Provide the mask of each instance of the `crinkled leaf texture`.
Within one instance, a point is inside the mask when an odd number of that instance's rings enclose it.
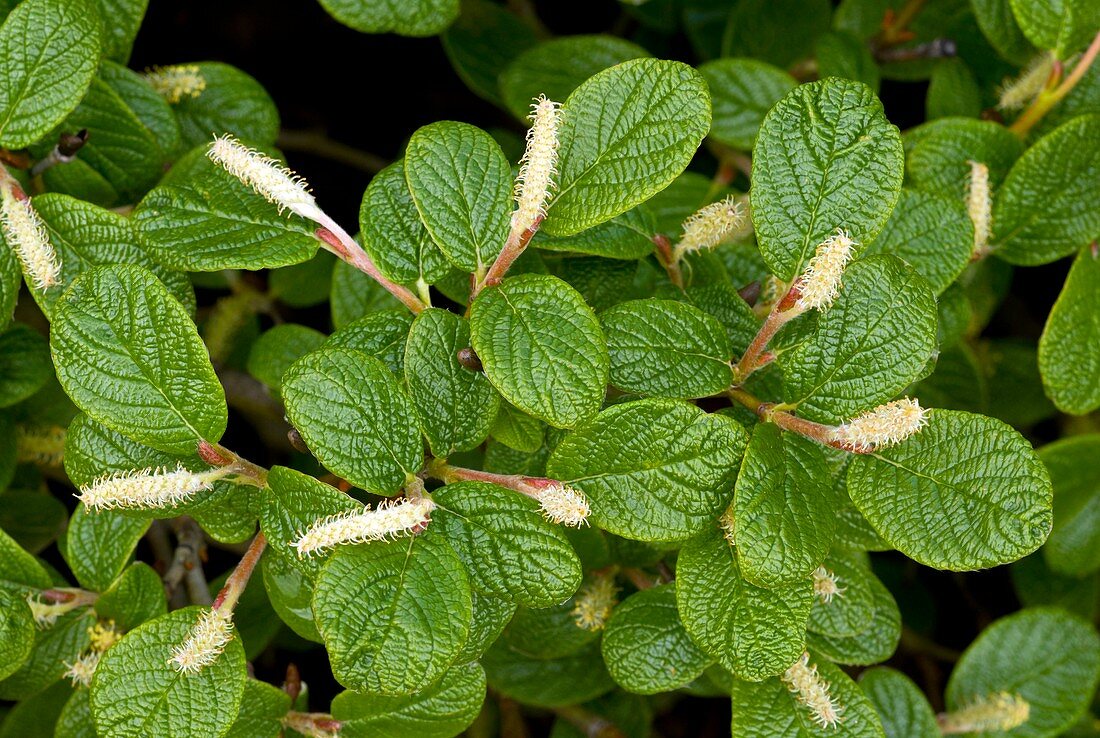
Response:
[[[223,390],[212,367],[207,351],[186,311],[150,271],[131,265],[100,266],[81,275],[56,303],[51,335],[51,346],[58,378],[70,399],[88,415],[109,428],[156,449],[177,454],[194,454],[199,440],[218,442],[227,424],[227,409]]]
[[[367,33],[395,33],[406,36],[431,36],[441,32],[458,17],[460,4],[458,0],[323,0],[321,4],[338,21],[356,30]]]
[[[889,667],[876,667],[863,672],[860,676],[858,684],[871,702],[882,722],[887,738],[937,738],[941,736],[934,711],[919,687],[906,675]]]
[[[1050,474],[1054,491],[1054,528],[1042,550],[1046,561],[1056,573],[1073,577],[1083,577],[1100,569],[1100,482],[1097,478],[1095,463],[1100,454],[1100,434],[1085,434],[1062,439],[1040,449],[1039,455]]]
[[[999,420],[963,412],[937,409],[928,412],[928,425],[902,444],[854,459],[848,470],[848,489],[855,503],[881,536],[903,553],[925,565],[948,570],[969,570],[990,567],[1019,559],[1038,548],[1050,533],[1052,522],[1052,494],[1049,474],[1027,441],[1019,433]]]
[[[1049,314],[1039,345],[1039,366],[1045,391],[1057,407],[1065,412],[1081,415],[1100,407],[1100,353],[1095,348],[1100,345],[1100,257],[1089,244],[1082,248],[1073,264],[1060,295]]]

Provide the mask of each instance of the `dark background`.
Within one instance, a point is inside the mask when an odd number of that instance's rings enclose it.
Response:
[[[503,127],[523,132],[509,115],[471,93],[451,68],[438,38],[417,39],[359,33],[334,22],[315,1],[265,2],[258,0],[152,0],[131,59],[132,68],[210,60],[229,62],[257,78],[275,99],[285,130],[315,132],[388,161],[399,157],[407,139],[417,127],[442,119],[462,120],[484,127]],[[937,572],[918,566],[897,554],[874,555],[876,571],[892,590],[901,606],[906,632],[891,665],[908,672],[928,693],[934,707],[942,709],[942,693],[951,665],[951,653],[963,650],[990,621],[1019,607],[1006,568],[966,575]],[[1013,335],[1035,340],[1063,280],[1068,265],[1065,261],[1017,275],[1010,296],[986,332],[991,336]],[[352,230],[370,173],[333,160],[288,148],[285,152],[292,168],[307,178],[323,207]],[[320,647],[307,652],[276,648],[257,661],[257,676],[278,685],[290,660],[298,664],[313,693],[312,708],[323,711],[340,688],[332,678]],[[547,0],[536,4],[542,21],[556,34],[608,32],[619,21],[619,4],[611,0],[576,2]],[[728,701],[686,698],[656,724],[663,737],[728,735]],[[926,84],[884,81],[880,94],[889,118],[903,130],[923,121]],[[661,56],[696,62],[685,39],[673,37],[668,48],[653,50]],[[1031,440],[1043,443],[1056,435],[1057,425],[1050,423],[1034,430]],[[229,556],[215,551],[209,572],[212,576],[234,562]],[[694,166],[710,175],[715,164],[703,155]],[[534,735],[546,730],[548,719],[533,719]]]

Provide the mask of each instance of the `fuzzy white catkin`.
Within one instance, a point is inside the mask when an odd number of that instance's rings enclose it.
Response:
[[[57,426],[41,427],[32,427],[20,426],[17,430],[17,460],[24,463],[32,463],[45,466],[61,466],[64,458],[64,448],[67,435],[66,429]]]
[[[569,527],[578,527],[588,524],[587,519],[590,513],[590,505],[586,496],[581,492],[571,487],[559,484],[554,484],[540,490],[535,494],[543,516],[551,522]]]
[[[899,444],[922,429],[927,423],[927,411],[921,407],[915,398],[903,398],[879,406],[837,427],[834,432],[834,439],[855,451],[864,452]]]
[[[559,143],[558,130],[560,119],[560,104],[541,96],[533,102],[530,118],[532,124],[527,134],[526,148],[515,184],[517,207],[512,216],[512,229],[523,233],[531,228],[539,218],[545,216],[555,175]]]
[[[44,290],[60,283],[61,265],[44,225],[29,199],[17,197],[11,186],[4,186],[0,195],[0,218],[7,243],[13,248],[21,263],[26,275],[37,289]]]
[[[186,98],[194,99],[200,96],[207,86],[206,80],[202,74],[199,65],[173,65],[169,66],[154,67],[147,70],[143,76],[158,93],[169,103],[174,105]]]
[[[992,220],[992,200],[989,179],[989,170],[986,164],[974,161],[969,161],[971,170],[967,193],[967,203],[968,213],[974,227],[974,238],[972,253],[981,254],[986,250],[991,236]]]
[[[956,710],[939,716],[940,729],[945,735],[966,733],[1007,732],[1026,723],[1030,716],[1030,704],[1020,696],[1004,692],[1000,692],[977,698]]]
[[[681,239],[674,249],[677,256],[697,251],[712,249],[734,234],[745,222],[744,210],[735,195],[730,195],[723,200],[704,206],[683,222],[682,227],[683,231]]]
[[[111,473],[101,477],[89,485],[81,487],[78,497],[89,510],[105,510],[122,508],[148,510],[170,507],[189,499],[198,492],[210,489],[213,482],[225,475],[228,471],[223,468],[214,469],[203,472],[192,472],[180,464],[174,469],[163,467]]]
[[[844,271],[852,256],[852,250],[855,244],[848,233],[839,228],[836,233],[822,241],[817,247],[814,255],[809,261],[800,279],[799,297],[796,302],[797,309],[803,312],[811,309],[826,310],[838,296]]]
[[[836,574],[828,570],[824,566],[820,566],[812,573],[814,594],[824,604],[830,604],[835,596],[842,596],[847,589],[839,586]]]
[[[804,653],[781,677],[782,681],[795,696],[798,702],[811,711],[813,721],[824,729],[835,727],[842,721],[842,710],[830,695],[830,684],[820,677],[815,666],[809,665],[809,653]]]
[[[214,663],[233,637],[232,622],[232,611],[207,609],[200,615],[199,619],[190,631],[186,640],[174,650],[170,662],[179,672],[187,674],[196,674],[206,667]]]
[[[94,651],[80,656],[73,662],[63,662],[67,669],[63,676],[70,679],[73,687],[81,686],[86,687],[90,686],[93,677],[101,657],[101,653]]]
[[[362,543],[372,541],[390,540],[422,530],[430,521],[431,512],[435,506],[433,502],[426,498],[382,502],[373,511],[368,505],[364,510],[334,515],[317,521],[295,541],[291,543],[301,557],[331,549],[340,545]]]
[[[617,602],[618,589],[615,585],[613,577],[607,575],[598,576],[590,583],[581,589],[576,596],[572,614],[575,624],[582,629],[592,631],[602,630],[608,621]]]
[[[1020,109],[1031,103],[1039,94],[1043,90],[1053,71],[1055,58],[1054,52],[1044,51],[1034,58],[1025,68],[1017,78],[1005,84],[1000,92],[998,107],[1005,110],[1015,110]]]
[[[275,159],[244,145],[230,134],[215,138],[207,152],[208,157],[257,193],[278,207],[280,212],[287,209],[305,218],[319,222],[327,219],[308,190],[305,181]]]

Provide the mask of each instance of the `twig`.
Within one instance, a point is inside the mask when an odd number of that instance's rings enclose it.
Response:
[[[205,546],[203,533],[199,525],[190,517],[182,516],[173,520],[172,526],[177,537],[177,545],[169,566],[163,577],[166,594],[171,601],[176,595],[179,585],[186,580],[187,594],[193,604],[209,605],[211,600],[202,567],[205,556]]]
[[[1013,133],[1022,138],[1047,114],[1052,107],[1060,101],[1076,86],[1100,53],[1100,32],[1098,32],[1087,49],[1073,69],[1057,87],[1044,90],[1033,100],[1031,104],[1009,128]]]
[[[69,163],[75,159],[76,155],[88,140],[89,134],[88,129],[82,129],[77,134],[61,133],[58,142],[47,156],[36,163],[30,168],[29,175],[33,178],[38,177],[47,170],[59,164]]]
[[[261,531],[254,538],[248,549],[237,566],[229,576],[212,604],[215,610],[223,608],[233,609],[244,590],[267,545],[266,537]]]
[[[380,156],[334,140],[319,131],[283,129],[278,135],[277,146],[281,149],[311,154],[347,165],[352,168],[371,174],[377,173],[387,166],[388,162]]]

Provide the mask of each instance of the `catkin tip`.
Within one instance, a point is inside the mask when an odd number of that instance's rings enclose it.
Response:
[[[809,653],[804,653],[801,657],[781,675],[781,680],[795,696],[796,700],[810,711],[813,721],[823,729],[834,728],[843,720],[842,715],[843,709],[837,705],[830,693],[830,684],[817,673],[817,667],[809,664]]]
[[[190,471],[180,463],[173,469],[166,467],[116,472],[106,474],[90,484],[80,488],[79,498],[89,510],[129,509],[146,510],[170,507],[189,500],[198,492],[210,489],[214,482],[229,473],[228,468],[222,467],[200,472]]]
[[[173,664],[178,671],[185,674],[196,674],[206,667],[214,663],[233,637],[232,622],[232,613],[219,610],[209,609],[203,611],[195,625],[191,629],[186,640],[174,650],[169,663]]]
[[[681,239],[673,251],[677,258],[685,254],[714,248],[731,237],[747,222],[742,205],[736,196],[730,195],[723,200],[704,206],[683,222]]]
[[[11,185],[3,186],[0,201],[0,223],[9,246],[15,251],[25,274],[36,289],[45,290],[61,283],[61,265],[41,218],[28,198],[18,196]]]
[[[407,498],[394,501],[384,501],[372,510],[368,504],[364,509],[329,516],[317,521],[290,544],[301,558],[330,550],[338,546],[376,541],[391,540],[425,530],[431,519],[431,513],[435,505],[429,498],[422,497],[414,499]]]
[[[590,504],[584,493],[566,485],[554,484],[539,490],[536,494],[543,516],[551,522],[569,527],[580,527],[588,524],[587,519],[590,513]]]
[[[267,200],[278,207],[280,213],[285,209],[316,222],[324,220],[324,213],[319,209],[304,180],[277,160],[243,144],[229,133],[214,139],[206,152],[209,158]]]
[[[616,596],[619,590],[615,585],[613,577],[609,575],[598,575],[588,584],[583,587],[576,596],[572,614],[575,624],[583,630],[595,631],[602,630],[606,625],[617,602]]]
[[[809,261],[798,282],[799,297],[796,302],[797,309],[804,312],[811,309],[826,310],[838,296],[844,271],[853,254],[853,247],[857,245],[851,238],[847,231],[839,228],[835,234],[828,237],[817,246],[815,254]]]
[[[921,430],[927,423],[927,412],[915,398],[903,398],[882,405],[855,418],[837,427],[833,433],[833,438],[850,451],[864,453],[899,444]]]
[[[554,187],[559,143],[558,131],[561,117],[560,104],[541,95],[532,103],[531,124],[527,134],[525,153],[521,160],[521,167],[515,182],[515,195],[517,206],[512,217],[512,229],[523,233],[533,227],[545,214]]]
[[[174,105],[186,98],[198,98],[208,85],[198,65],[174,65],[172,66],[160,66],[147,69],[143,76],[158,93],[169,103]]]

